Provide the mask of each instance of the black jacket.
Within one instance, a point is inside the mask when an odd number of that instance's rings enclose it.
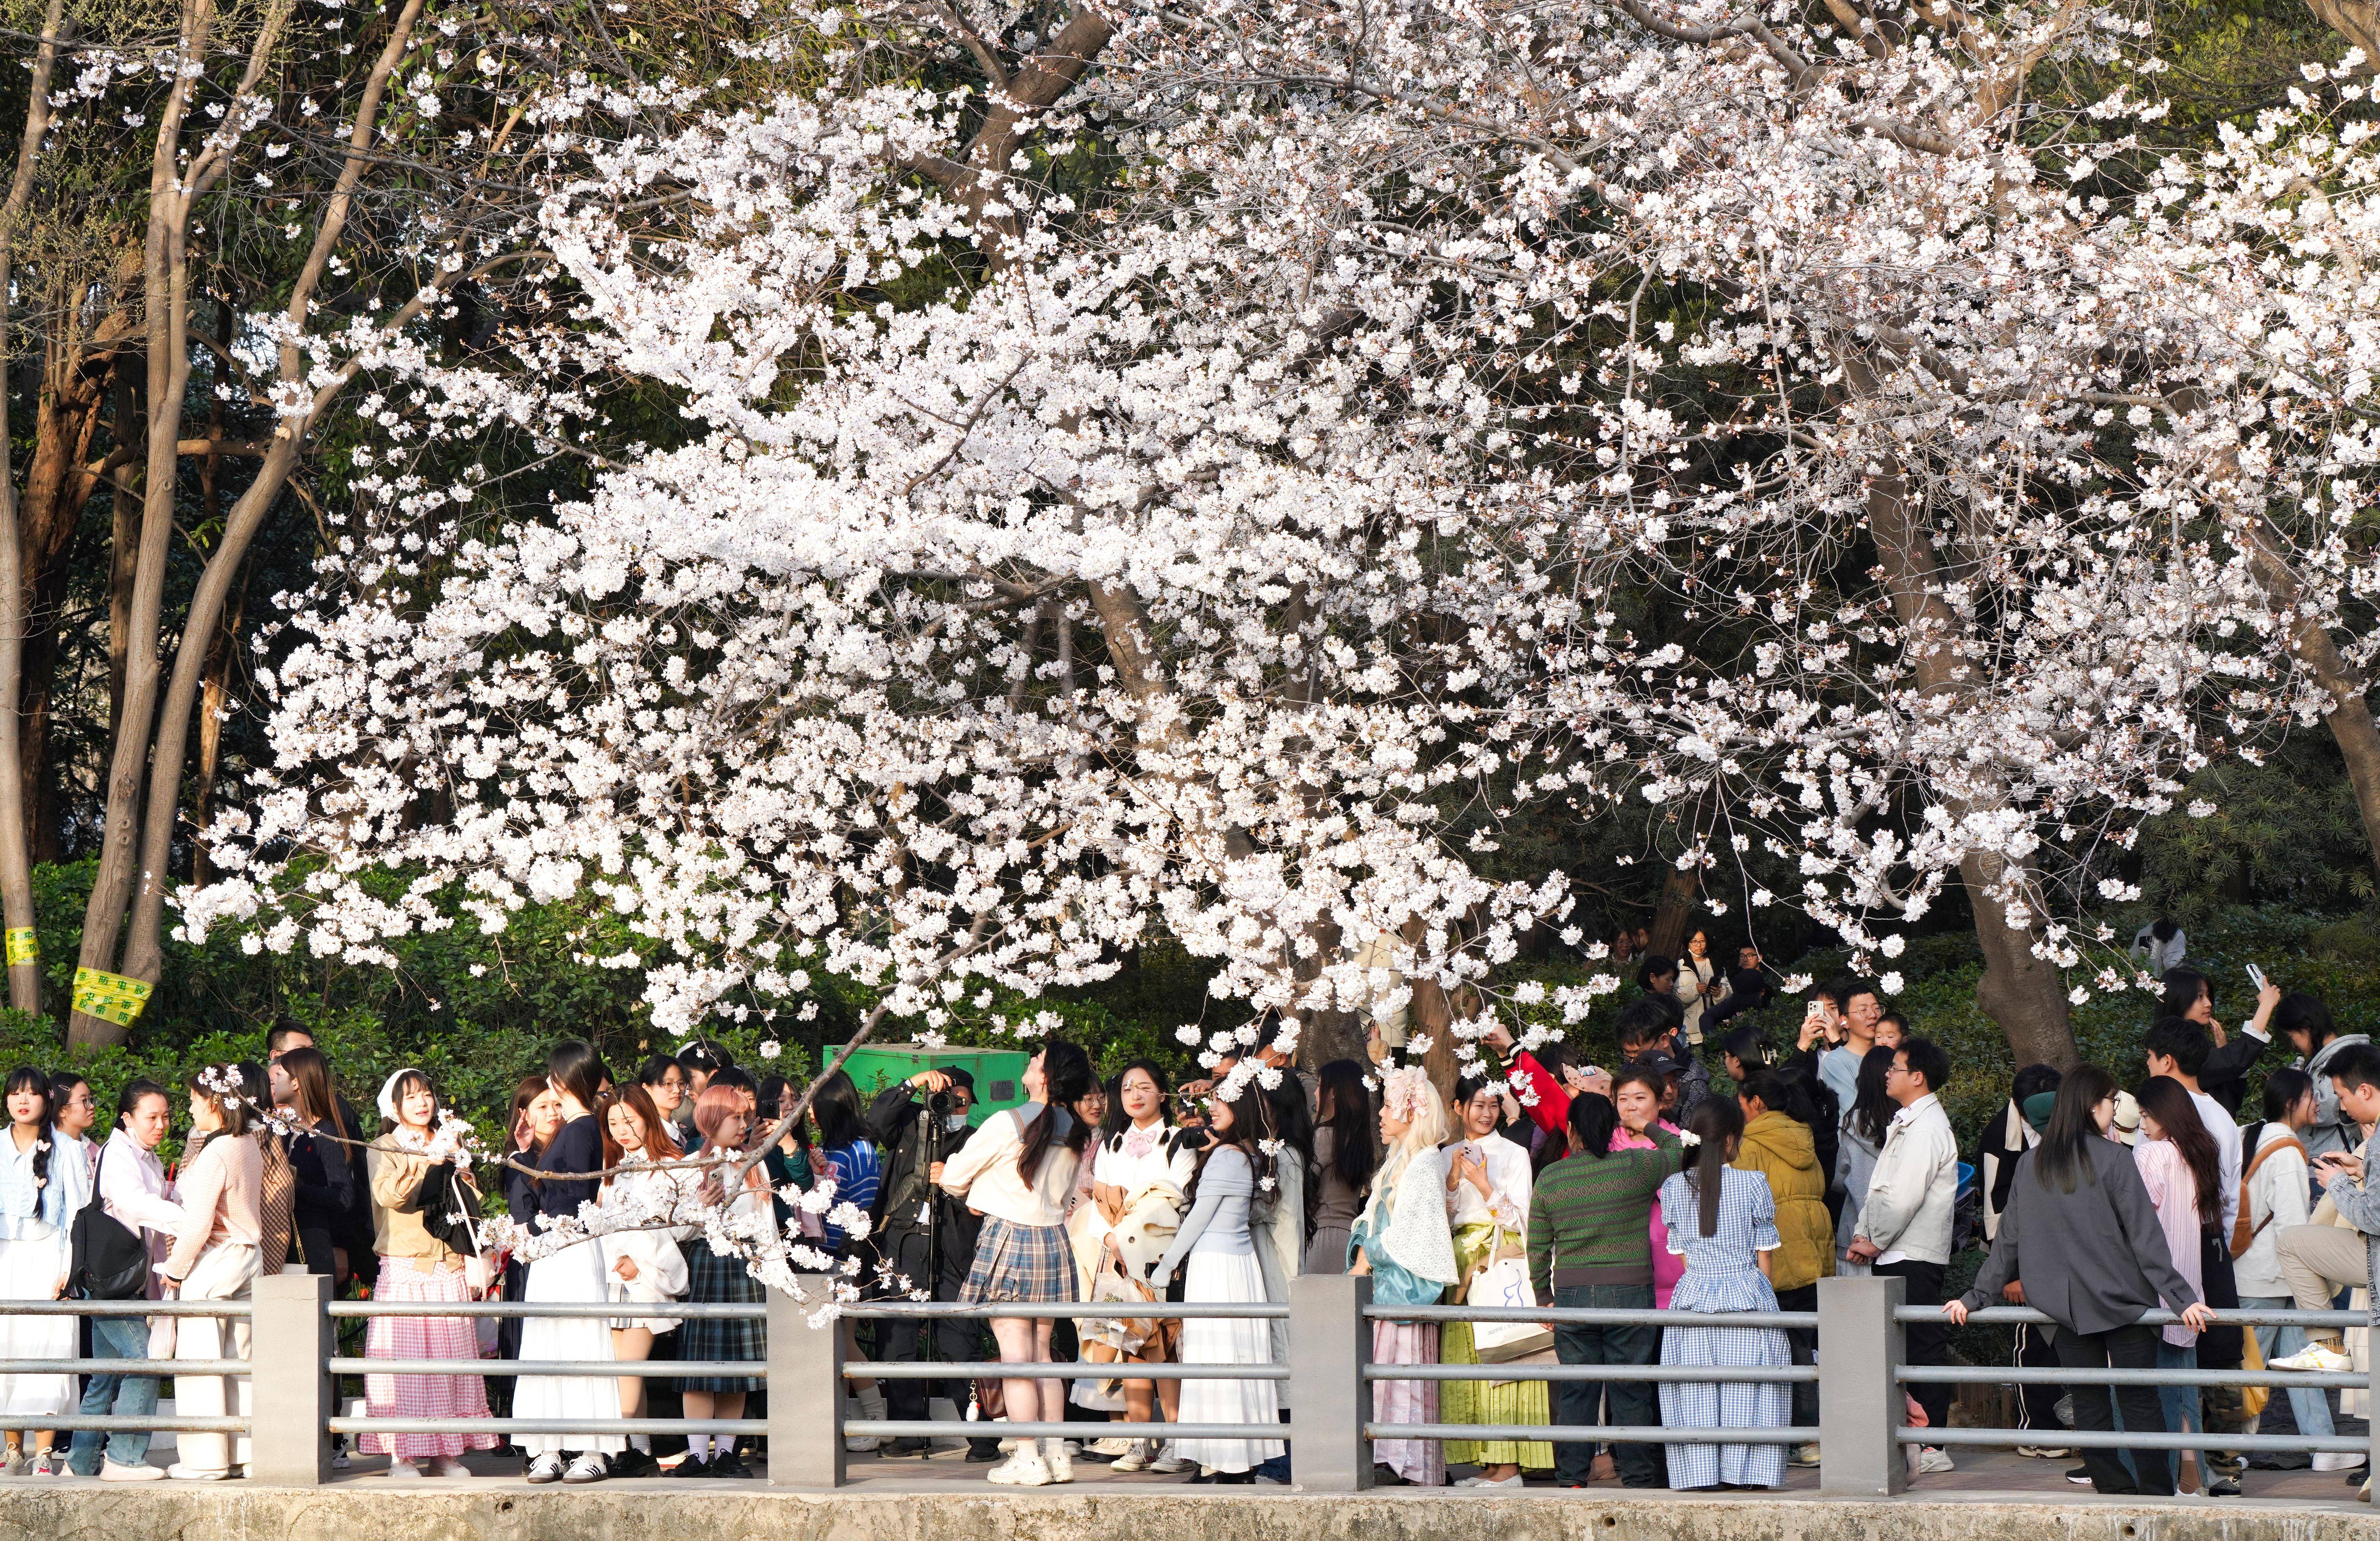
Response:
[[[952,1158],[966,1141],[965,1132],[936,1132],[930,1126],[925,1104],[905,1083],[897,1083],[882,1090],[868,1109],[863,1120],[868,1135],[887,1153],[873,1216],[874,1231],[884,1258],[924,1288],[928,1204],[937,1219],[937,1270],[947,1277],[954,1266],[962,1271],[972,1259],[981,1222],[961,1201],[938,1193],[928,1177],[933,1160]]]

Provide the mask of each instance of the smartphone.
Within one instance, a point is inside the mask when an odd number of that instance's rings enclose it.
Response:
[[[2265,988],[2266,978],[2260,967],[2252,962],[2246,965],[2246,972],[2254,989],[2260,992]]]

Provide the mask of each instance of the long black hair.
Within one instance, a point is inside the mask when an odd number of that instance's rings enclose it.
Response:
[[[37,1190],[45,1188],[53,1143],[52,1128],[55,1109],[50,1079],[40,1069],[30,1065],[21,1065],[9,1072],[5,1087],[6,1096],[13,1097],[21,1091],[32,1090],[42,1098],[42,1105],[35,1122],[36,1138],[32,1168]]]
[[[1581,1092],[1572,1097],[1567,1114],[1571,1148],[1573,1153],[1582,1152],[1599,1159],[1607,1156],[1621,1123],[1612,1100],[1599,1093]]]
[[[1767,1110],[1779,1112],[1815,1129],[1819,1121],[1818,1111],[1807,1087],[1797,1078],[1788,1078],[1776,1070],[1765,1069],[1750,1074],[1738,1091],[1739,1098],[1749,1097],[1760,1101]]]
[[[2156,1122],[2164,1137],[2174,1145],[2192,1176],[2196,1189],[2195,1207],[2204,1231],[2219,1229],[2222,1203],[2219,1150],[2186,1088],[2179,1081],[2168,1076],[2154,1076],[2145,1081],[2134,1094],[2144,1117]]]
[[[1324,1063],[1318,1074],[1320,1102],[1327,1110],[1324,1122],[1332,1134],[1331,1169],[1353,1192],[1365,1192],[1378,1167],[1381,1156],[1374,1101],[1364,1067],[1354,1060],[1342,1059]]]
[[[2290,1111],[2301,1098],[2313,1089],[2313,1079],[2305,1071],[2290,1067],[2283,1067],[2268,1072],[2264,1082],[2262,1097],[2264,1122],[2285,1123]]]
[[[1068,1111],[1095,1084],[1088,1058],[1081,1048],[1060,1038],[1047,1039],[1040,1053],[1047,1104],[1041,1116],[1032,1121],[1023,1131],[1017,1159],[1017,1171],[1021,1179],[1030,1187],[1054,1138],[1078,1155],[1089,1141],[1090,1129]],[[1062,1115],[1068,1126],[1063,1137],[1055,1135],[1055,1125]]]
[[[817,1123],[819,1147],[831,1151],[843,1148],[868,1138],[856,1086],[846,1073],[838,1069],[820,1078],[813,1089],[810,1114]],[[765,1113],[773,1122],[775,1114]]]
[[[1687,1122],[1687,1129],[1701,1142],[1683,1150],[1680,1167],[1699,1202],[1699,1234],[1706,1238],[1714,1236],[1718,1228],[1729,1144],[1741,1138],[1745,1125],[1742,1110],[1735,1099],[1715,1096],[1699,1101]]]
[[[559,1042],[549,1053],[546,1069],[549,1080],[557,1092],[574,1096],[584,1108],[591,1110],[597,1101],[600,1085],[605,1075],[604,1066],[596,1050],[588,1041],[573,1038]]]
[[[1273,1106],[1253,1081],[1234,1099],[1217,1098],[1210,1109],[1206,1129],[1207,1143],[1197,1155],[1193,1173],[1184,1194],[1185,1207],[1195,1206],[1201,1181],[1211,1159],[1224,1148],[1239,1148],[1248,1160],[1257,1190],[1265,1193],[1277,1178],[1276,1159],[1262,1147],[1275,1137],[1272,1125]],[[1213,1116],[1220,1112],[1228,1112],[1229,1129],[1218,1133]]]
[[[2033,1153],[2035,1173],[2042,1185],[2070,1195],[2079,1185],[2095,1184],[2095,1171],[2091,1148],[2083,1142],[2105,1138],[2091,1111],[2101,1102],[2116,1096],[2118,1086],[2112,1075],[2098,1067],[2086,1064],[2067,1074],[2061,1082],[2040,1145]]]
[[[1852,1129],[1863,1139],[1880,1147],[1897,1108],[1886,1092],[1886,1074],[1893,1065],[1896,1050],[1880,1047],[1872,1048],[1863,1058],[1856,1080],[1853,1106],[1849,1114]]]

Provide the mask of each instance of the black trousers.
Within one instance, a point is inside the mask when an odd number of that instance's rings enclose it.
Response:
[[[1943,1265],[1906,1259],[1893,1264],[1875,1263],[1872,1272],[1876,1276],[1900,1278],[1905,1281],[1905,1304],[1938,1307],[1943,1302]],[[1910,1323],[1905,1329],[1905,1361],[1911,1365],[1939,1365],[1948,1364],[1947,1330],[1938,1316],[1923,1322]],[[1927,1415],[1929,1428],[1948,1427],[1950,1387],[1937,1383],[1914,1385],[1908,1389]]]
[[[2061,1365],[2070,1368],[2155,1368],[2158,1329],[2133,1324],[2093,1335],[2058,1328],[2055,1344]],[[2083,1449],[2082,1461],[2098,1493],[2171,1496],[2175,1491],[2171,1451],[2132,1450],[2132,1469],[2141,1474],[2137,1484],[2113,1449]],[[2155,1386],[2126,1386],[2113,1389],[2121,1404],[2125,1429],[2137,1432],[2168,1432],[2157,1389]],[[2114,1429],[2109,1387],[2077,1383],[2070,1387],[2076,1432],[2107,1432]]]
[[[979,1320],[945,1318],[928,1323],[879,1319],[874,1323],[878,1335],[877,1352],[884,1363],[916,1363],[929,1357],[925,1349],[926,1333],[932,1332],[932,1358],[943,1363],[963,1364],[981,1359],[980,1338],[983,1325]],[[895,1420],[922,1420],[928,1416],[930,1396],[946,1383],[927,1379],[893,1378],[884,1381],[889,1417]],[[903,1232],[883,1240],[895,1268],[914,1281],[927,1277],[927,1239],[918,1232]],[[947,1246],[936,1260],[930,1298],[941,1302],[955,1301],[972,1262],[971,1256],[952,1256]],[[966,1395],[963,1380],[951,1389],[963,1413]]]
[[[2063,1443],[2057,1436],[2065,1432],[2056,1414],[2056,1403],[2061,1392],[2058,1385],[2029,1382],[2020,1388],[2019,1427],[2041,1432],[2046,1437],[2034,1443],[2054,1449]],[[2015,1329],[2015,1365],[2026,1368],[2055,1368],[2060,1363],[2054,1341],[2058,1330],[2048,1326],[2021,1325]]]
[[[1819,1387],[1814,1382],[1796,1382],[1791,1386],[1791,1418],[1794,1426],[1814,1428],[1819,1424]],[[1786,1329],[1793,1365],[1808,1365],[1816,1364],[1817,1334],[1815,1328]],[[1776,1292],[1780,1312],[1814,1312],[1818,1308],[1815,1283]]]

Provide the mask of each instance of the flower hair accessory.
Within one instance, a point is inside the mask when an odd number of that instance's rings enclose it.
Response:
[[[1676,1133],[1676,1137],[1682,1146],[1690,1148],[1697,1147],[1703,1143],[1700,1136],[1690,1130],[1681,1130]]]
[[[1382,1108],[1387,1114],[1402,1122],[1410,1122],[1427,1100],[1436,1098],[1435,1088],[1426,1072],[1420,1068],[1407,1067],[1390,1070],[1383,1075]]]

